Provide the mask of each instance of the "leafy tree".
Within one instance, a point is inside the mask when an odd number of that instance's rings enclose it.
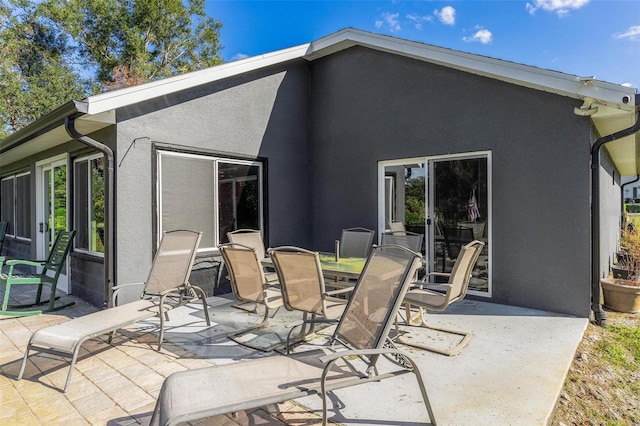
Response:
[[[79,57],[85,64],[97,68],[97,79],[108,89],[130,86],[153,80],[213,66],[223,62],[218,53],[222,47],[219,41],[219,34],[222,24],[205,14],[204,0],[193,0],[185,2],[181,0],[47,0],[41,4],[42,12],[74,39],[78,46]]]
[[[219,34],[222,24],[205,14],[203,0],[0,0],[0,99],[0,139],[16,131],[71,99],[80,99],[95,93],[138,84],[221,64]]]
[[[405,220],[407,224],[416,225],[424,224],[426,214],[425,211],[425,180],[424,176],[418,176],[405,179]]]
[[[47,25],[45,20],[37,14],[37,7],[25,0],[10,0],[6,2],[0,0],[0,98],[4,100],[0,104],[0,139],[20,129],[70,99],[83,97],[84,88],[81,81],[65,59],[68,49],[65,36]]]

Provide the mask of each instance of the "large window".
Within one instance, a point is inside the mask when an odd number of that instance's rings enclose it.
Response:
[[[158,220],[160,232],[179,229],[187,229],[203,232],[199,250],[213,250],[217,245],[228,241],[226,233],[238,229],[262,229],[263,207],[262,178],[262,166],[261,162],[232,159],[215,156],[158,151],[158,201],[159,209]]]
[[[104,228],[105,206],[104,177],[104,159],[102,155],[78,159],[74,163],[74,228],[76,232],[75,244],[77,250],[95,253],[104,253]]]
[[[8,222],[7,234],[18,238],[31,239],[31,228],[30,224],[31,212],[31,202],[30,198],[31,192],[31,177],[30,173],[23,173],[4,178],[0,183],[0,221]]]

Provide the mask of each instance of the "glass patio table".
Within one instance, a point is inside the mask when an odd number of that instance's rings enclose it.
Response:
[[[344,279],[343,284],[349,284],[349,280],[357,280],[359,277],[364,267],[367,258],[340,257],[336,262],[335,253],[319,253],[320,264],[324,275],[328,277]],[[273,261],[269,258],[262,259],[262,265],[266,267],[273,268]],[[332,282],[326,284],[333,287],[336,284]],[[353,281],[350,286],[353,286]]]

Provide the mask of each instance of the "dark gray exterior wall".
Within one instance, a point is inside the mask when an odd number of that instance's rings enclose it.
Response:
[[[492,301],[588,317],[590,308],[590,150],[591,130],[588,118],[575,116],[572,109],[580,103],[573,99],[526,88],[419,61],[358,47],[313,62],[311,73],[311,115],[310,128],[313,229],[312,247],[329,250],[342,228],[352,226],[377,227],[377,162],[383,160],[490,150],[492,161],[493,226],[492,233]]]
[[[151,265],[154,239],[152,226],[156,212],[152,204],[155,187],[152,176],[152,142],[158,142],[245,156],[266,158],[268,175],[267,246],[290,244],[310,246],[310,206],[308,170],[307,111],[308,81],[307,62],[297,61],[230,79],[205,85],[118,111],[117,184],[117,283],[144,281]],[[135,139],[143,137],[134,144],[123,159],[124,154]]]

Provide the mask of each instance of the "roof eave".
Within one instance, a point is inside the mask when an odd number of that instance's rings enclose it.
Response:
[[[596,99],[602,104],[628,111],[633,111],[637,101],[637,89],[598,80],[590,77],[584,78],[559,72],[449,49],[426,44],[353,29],[345,29],[311,43],[305,59],[314,60],[357,45],[391,53],[398,54],[416,59],[515,84],[578,99],[589,97]]]
[[[4,152],[11,149],[20,144],[37,137],[64,123],[65,117],[79,114],[86,113],[85,105],[84,101],[71,100],[64,104],[23,128],[13,133],[0,141],[0,153]]]

